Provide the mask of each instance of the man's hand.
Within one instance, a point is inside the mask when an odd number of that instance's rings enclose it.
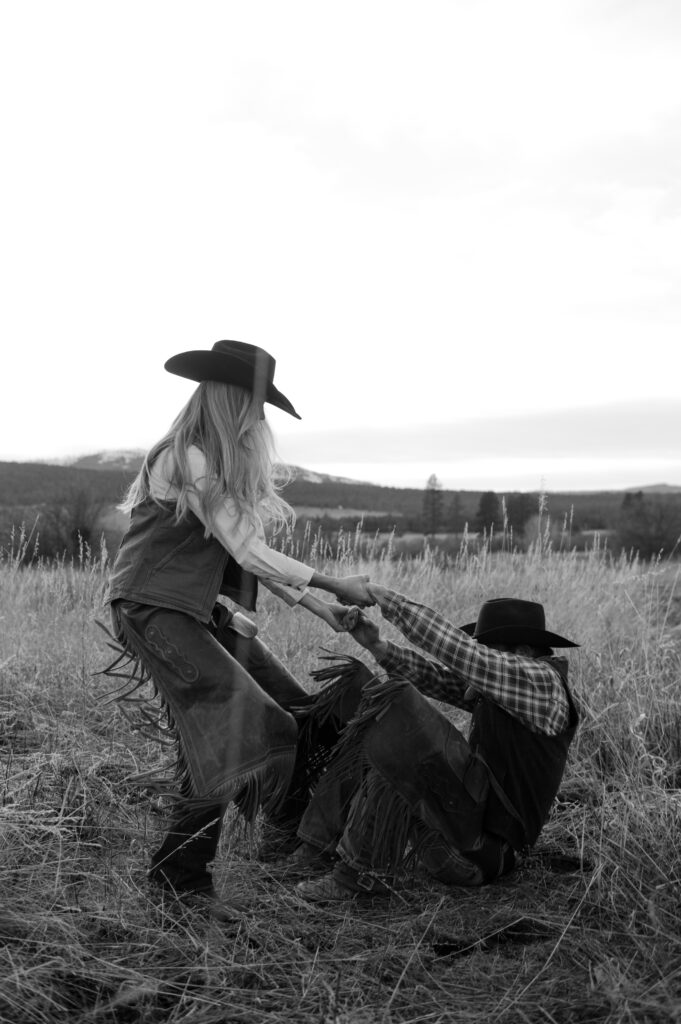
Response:
[[[320,602],[324,610],[323,616],[330,626],[337,632],[347,632],[348,628],[346,618],[348,610],[345,605],[335,602]]]
[[[378,626],[370,619],[366,616],[356,607],[346,610],[344,621],[347,629],[355,640],[362,646],[368,648],[380,640],[380,634]]]
[[[344,604],[357,606],[361,608],[370,606],[375,603],[369,592],[368,587],[369,575],[355,575],[342,578],[336,580],[335,591],[337,598]]]
[[[324,590],[332,594],[342,603],[348,605],[355,605],[361,608],[367,607],[376,603],[375,598],[371,596],[368,587],[370,576],[361,574],[343,577],[330,576],[317,572],[313,572],[308,585],[317,588]]]
[[[369,617],[364,615],[356,606],[346,610],[344,621],[347,629],[355,641],[375,656],[383,652],[385,645],[380,636],[379,628]]]

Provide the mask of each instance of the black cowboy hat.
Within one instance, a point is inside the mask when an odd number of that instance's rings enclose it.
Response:
[[[263,400],[300,419],[292,404],[273,384],[276,360],[264,350],[251,344],[228,340],[215,342],[211,350],[193,350],[180,353],[167,360],[163,367],[169,372],[198,382],[215,381],[238,386],[262,396]]]
[[[545,626],[545,615],[543,606],[537,602],[508,598],[500,598],[487,601],[481,607],[476,622],[458,627],[481,643],[526,644],[537,647],[576,647],[580,645],[547,630]]]

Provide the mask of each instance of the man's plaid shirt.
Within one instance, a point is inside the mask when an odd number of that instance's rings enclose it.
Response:
[[[565,689],[558,672],[550,662],[496,651],[478,643],[435,611],[389,590],[382,605],[382,615],[397,627],[409,641],[432,657],[386,640],[388,651],[376,659],[389,673],[403,676],[425,695],[471,712],[477,697],[465,697],[469,686],[520,720],[532,731],[555,736],[568,728],[569,710]]]

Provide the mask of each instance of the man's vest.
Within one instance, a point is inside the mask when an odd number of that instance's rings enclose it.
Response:
[[[558,657],[542,658],[559,672],[569,705],[569,721],[567,729],[556,737],[530,731],[523,723],[490,701],[480,698],[473,712],[469,740],[471,748],[482,756],[508,799],[504,802],[493,787],[490,791],[484,821],[485,829],[503,837],[517,850],[534,844],[546,820],[561,783],[569,747],[578,725],[578,713],[567,683],[567,659]],[[517,813],[517,818],[508,807],[508,802]]]
[[[148,497],[133,509],[129,527],[123,538],[114,563],[107,599],[111,601],[121,598],[136,602],[168,608],[187,613],[202,622],[209,622],[218,594],[226,595],[248,610],[255,610],[257,594],[257,578],[240,567],[215,537],[205,538],[204,526],[191,511],[179,524],[175,519],[175,503],[169,502],[159,503]]]

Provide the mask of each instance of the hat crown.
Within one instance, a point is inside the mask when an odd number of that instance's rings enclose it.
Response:
[[[270,354],[260,347],[247,343],[231,340],[221,340],[213,344],[211,351],[220,355],[228,357],[236,365],[242,363],[244,368],[249,368],[255,380],[273,383],[276,361]]]
[[[540,630],[545,631],[545,614],[543,606],[536,602],[510,598],[499,598],[487,601],[481,606],[475,628],[474,637],[499,629]]]

